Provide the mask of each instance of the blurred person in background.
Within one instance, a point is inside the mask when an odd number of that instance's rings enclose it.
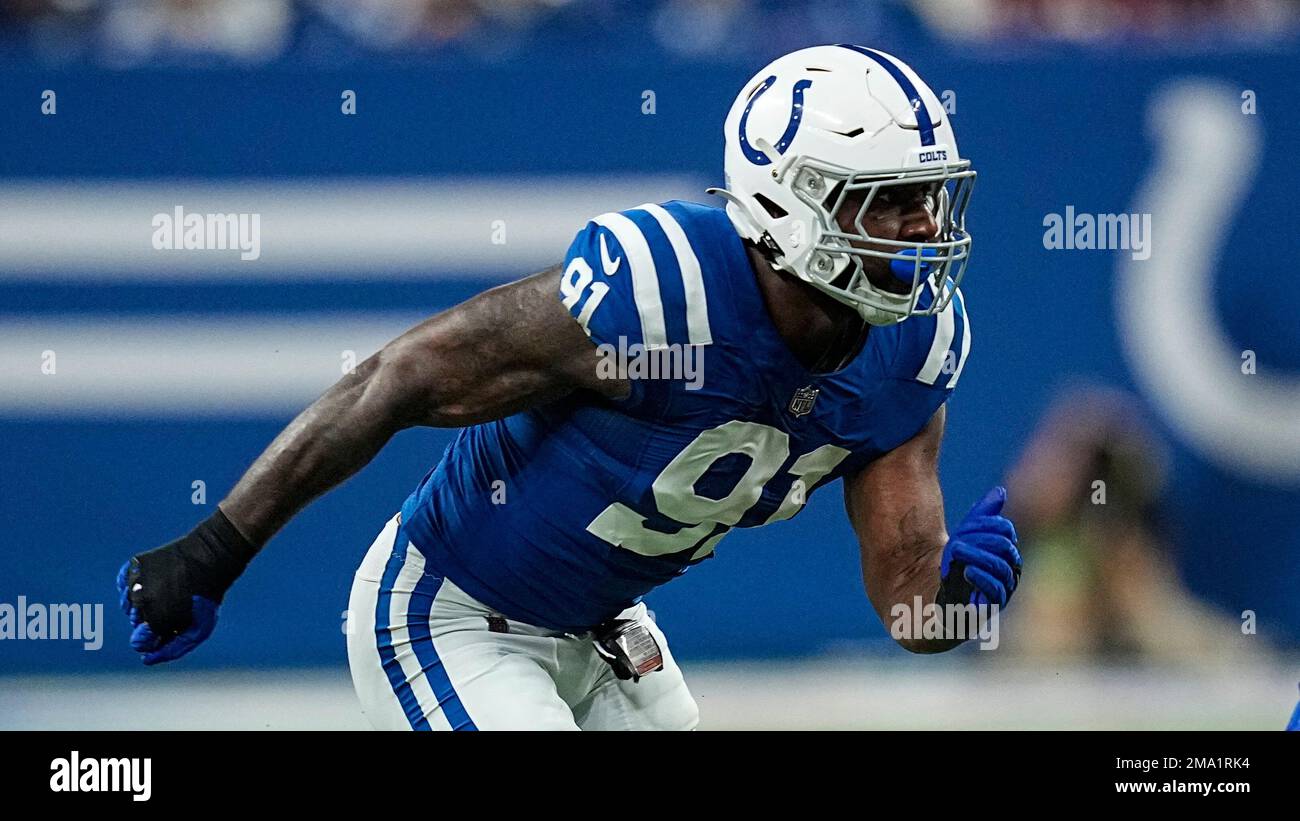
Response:
[[[531,29],[545,20],[549,14],[570,4],[572,0],[310,0],[310,7],[339,28],[369,47],[388,50],[398,48],[435,49],[461,42],[471,43],[480,53],[495,53],[494,41]]]
[[[349,47],[389,52],[402,50],[435,51],[463,44],[482,54],[497,54],[503,49],[525,47],[524,36],[571,0],[113,0],[0,0],[0,29],[24,30],[30,34],[30,46],[41,58],[63,60],[83,55],[118,68],[159,62],[261,64],[284,58],[295,47],[324,57],[351,53]]]
[[[1300,11],[1292,0],[912,0],[913,7],[929,24],[951,37],[962,39],[1025,39],[1097,44],[1137,40],[1186,42],[1200,39],[1220,45],[1229,40],[1265,41],[1292,33],[1300,21]]]
[[[1161,522],[1161,507],[1166,488],[1166,458],[1158,438],[1147,426],[1135,399],[1117,391],[1089,387],[1064,394],[1046,415],[1008,478],[1009,506],[1033,569],[1035,584],[1027,587],[1016,619],[1032,628],[1016,630],[1007,647],[1044,662],[1062,660],[1221,664],[1252,656],[1260,649],[1255,636],[1245,637],[1236,621],[1199,603],[1180,581]]]
[[[38,58],[59,62],[88,55],[117,69],[173,59],[192,62],[195,57],[231,61],[242,64],[260,64],[280,57],[291,39],[296,18],[291,0],[59,0],[0,0],[0,30],[26,33],[27,40],[19,39]]]

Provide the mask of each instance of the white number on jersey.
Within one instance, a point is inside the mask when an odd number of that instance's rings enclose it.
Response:
[[[703,558],[760,498],[765,485],[774,478],[789,455],[789,436],[783,431],[758,423],[735,420],[702,432],[667,465],[651,485],[659,513],[685,525],[671,535],[646,527],[646,518],[622,503],[612,503],[588,525],[587,531],[609,543],[645,556],[659,556],[684,551],[707,537],[719,523],[726,528],[703,543],[692,555],[692,560]],[[791,518],[802,508],[808,490],[838,466],[851,452],[829,443],[797,458],[788,472],[798,477],[783,502],[765,523]],[[726,497],[717,500],[695,494],[694,486],[720,458],[741,453],[752,459],[749,468]]]
[[[590,296],[577,316],[577,320],[583,329],[589,333],[588,326],[592,315],[609,290],[609,285],[602,282],[593,282],[593,270],[583,257],[574,257],[561,279],[560,290],[564,307],[569,310],[580,301],[584,293],[590,292]]]

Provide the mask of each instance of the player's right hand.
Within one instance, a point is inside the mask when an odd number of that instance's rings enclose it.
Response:
[[[215,628],[218,608],[226,591],[242,571],[256,551],[219,511],[185,536],[159,548],[136,555],[123,565],[116,577],[120,604],[132,627],[131,648],[141,654],[147,666],[183,657],[209,637]]]

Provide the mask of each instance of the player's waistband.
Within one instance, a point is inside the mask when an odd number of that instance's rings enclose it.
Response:
[[[438,614],[450,618],[476,616],[484,619],[490,631],[520,635],[554,637],[590,638],[591,629],[566,629],[562,627],[539,625],[515,615],[516,611],[507,604],[495,604],[487,602],[467,591],[461,581],[470,578],[458,573],[448,573],[445,568],[448,557],[444,552],[423,547],[410,538],[410,532],[403,524],[403,514],[399,511],[386,524],[383,532],[358,570],[356,575],[381,583],[381,592],[385,592],[382,578],[367,568],[372,566],[381,567],[398,555],[405,555],[405,549],[414,549],[422,557],[424,574],[437,577],[442,581],[438,598]],[[486,598],[494,598],[489,590]],[[470,582],[472,588],[480,587]]]

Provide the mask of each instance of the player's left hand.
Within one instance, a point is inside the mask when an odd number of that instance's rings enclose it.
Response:
[[[1018,539],[1013,522],[1000,514],[1006,499],[1006,489],[999,486],[994,488],[969,511],[952,535],[943,552],[941,563],[941,586],[935,602],[941,605],[950,603],[1005,606],[1018,586],[1023,561],[1018,550]]]

